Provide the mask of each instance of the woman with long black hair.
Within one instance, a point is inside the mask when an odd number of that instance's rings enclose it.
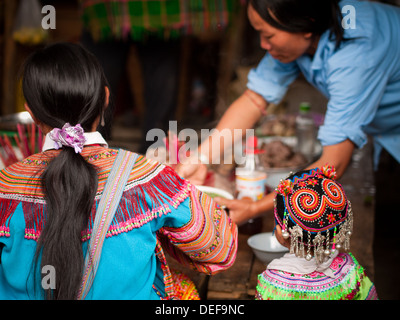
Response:
[[[43,151],[27,158],[0,171],[0,299],[143,299],[180,298],[177,293],[188,288],[186,279],[170,271],[164,253],[165,249],[181,263],[210,275],[232,266],[236,255],[237,235],[236,226],[210,197],[200,192],[168,167],[132,153],[108,148],[107,143],[96,129],[108,120],[106,114],[110,108],[110,93],[103,71],[95,57],[79,45],[60,42],[32,53],[25,65],[23,75],[23,90],[27,109],[36,123],[46,135]],[[185,292],[185,298],[198,298],[197,292]],[[114,215],[107,215],[114,204],[116,208]],[[126,161],[118,162],[120,155],[126,155]],[[121,191],[120,197],[116,198],[114,188]],[[127,177],[121,186],[120,177]],[[184,284],[177,292],[174,287]],[[174,281],[183,278],[182,284]],[[109,186],[109,180],[117,183]]]

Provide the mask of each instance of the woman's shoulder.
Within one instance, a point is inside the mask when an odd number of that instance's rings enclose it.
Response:
[[[108,233],[111,236],[136,229],[171,212],[171,207],[176,208],[188,197],[189,182],[179,177],[172,168],[137,153],[136,161],[131,171],[123,192],[121,201],[117,213],[114,217]],[[118,154],[119,150],[110,149],[102,151],[112,153],[106,162],[104,162],[99,170],[99,181],[98,192],[95,199],[96,204],[100,201],[105,185],[113,163]]]
[[[157,184],[162,180],[167,183],[169,182],[174,183],[175,180],[182,180],[172,168],[153,159],[149,159],[144,155],[128,150],[123,149],[103,148],[99,148],[97,149],[93,149],[91,153],[83,155],[87,158],[88,162],[95,166],[98,170],[99,180],[99,191],[101,191],[116,158],[119,152],[122,150],[136,157],[135,163],[130,173],[127,184],[128,189],[132,187],[149,183]]]
[[[34,196],[41,197],[44,195],[41,191],[40,176],[48,164],[51,160],[52,154],[39,153],[28,157],[20,161],[10,165],[0,170],[0,198],[16,195],[23,197],[25,196],[30,197]]]
[[[357,1],[350,0],[341,2],[341,8],[345,9],[342,14],[342,25],[344,29],[344,39],[338,49],[335,48],[335,39],[330,39],[326,44],[330,49],[326,51],[332,53],[327,55],[329,58],[326,64],[327,69],[334,71],[337,69],[354,68],[376,68],[384,70],[387,68],[389,63],[393,63],[393,56],[397,55],[398,49],[397,40],[400,35],[400,8],[380,3],[367,1]]]

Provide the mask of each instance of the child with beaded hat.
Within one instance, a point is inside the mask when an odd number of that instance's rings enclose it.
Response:
[[[276,192],[274,213],[277,226],[275,234],[279,242],[291,250],[281,258],[271,261],[264,272],[258,276],[258,282],[256,290],[256,299],[261,300],[283,299],[298,300],[318,299],[349,300],[373,300],[378,299],[375,287],[365,273],[363,268],[351,253],[340,253],[339,248],[347,252],[350,248],[350,238],[353,227],[353,215],[350,202],[347,198],[341,185],[335,181],[336,174],[334,168],[330,166],[301,171],[280,182]]]

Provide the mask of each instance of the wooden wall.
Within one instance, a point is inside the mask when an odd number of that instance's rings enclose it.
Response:
[[[14,41],[12,34],[16,15],[20,1],[8,0],[0,0],[0,91],[0,116],[23,111],[23,99],[20,91],[18,79],[19,73],[23,62],[30,53],[39,47],[35,46],[22,45]],[[48,41],[78,41],[81,30],[81,23],[79,13],[78,1],[59,0],[52,2],[56,2],[56,29],[53,30],[49,29],[49,36]],[[41,4],[46,4],[46,1],[42,1]]]
[[[23,100],[18,80],[18,74],[24,61],[28,55],[39,47],[22,45],[14,41],[12,34],[18,7],[21,0],[0,0],[0,117],[17,112],[23,111]],[[218,98],[213,107],[215,116],[219,118],[228,106],[228,85],[233,77],[234,71],[238,64],[240,47],[243,46],[243,30],[246,19],[246,13],[243,9],[231,31],[219,40],[213,39],[200,39],[204,46],[211,44],[216,40],[219,44],[220,63],[216,67],[217,79],[215,84]],[[78,42],[80,37],[82,25],[80,16],[78,0],[58,0],[50,1],[42,0],[40,5],[51,4],[56,8],[56,30],[49,30],[48,42],[61,41],[67,41]],[[177,110],[177,119],[182,119],[187,111],[187,106],[191,88],[190,79],[192,55],[196,54],[188,41],[184,41],[182,48],[181,85]],[[141,87],[136,80],[136,87],[130,88],[138,107],[142,106]],[[137,79],[136,72],[139,67],[134,57],[127,66],[128,73]],[[134,68],[135,73],[131,72]]]

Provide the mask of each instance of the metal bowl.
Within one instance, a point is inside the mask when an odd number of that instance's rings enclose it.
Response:
[[[276,168],[266,168],[264,169],[267,174],[266,182],[265,182],[267,186],[273,189],[275,189],[279,184],[281,180],[285,180],[290,174],[299,171],[305,167],[306,166],[301,166],[303,167],[296,167]]]
[[[280,180],[285,179],[292,173],[294,173],[303,169],[313,162],[314,160],[318,159],[322,151],[322,147],[320,143],[316,140],[315,147],[313,157],[313,161],[312,161],[301,166],[289,167],[264,168],[264,170],[267,174],[266,185],[274,190],[279,184]],[[297,137],[279,137],[273,136],[275,137],[259,138],[258,141],[259,147],[264,143],[268,143],[274,140],[280,140],[284,143],[290,147],[295,148],[297,144]]]
[[[272,233],[273,232],[267,232],[256,234],[250,237],[247,242],[252,249],[255,255],[259,260],[265,264],[269,264],[273,260],[281,257],[290,250],[280,244]]]
[[[17,124],[29,124],[33,122],[33,120],[29,113],[26,111],[22,112],[21,112],[8,115],[0,117],[0,130],[5,131],[17,131]]]

